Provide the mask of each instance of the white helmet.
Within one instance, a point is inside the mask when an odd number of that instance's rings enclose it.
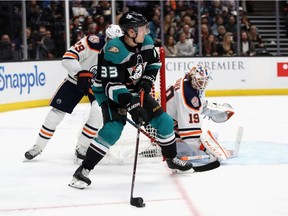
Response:
[[[119,25],[111,24],[110,24],[106,30],[105,35],[106,33],[106,42],[109,39],[114,39],[114,38],[123,36],[122,30],[121,29]]]
[[[195,66],[188,72],[187,77],[191,84],[194,89],[201,90],[203,91],[207,87],[209,79],[211,78],[207,68],[200,64],[199,64]]]

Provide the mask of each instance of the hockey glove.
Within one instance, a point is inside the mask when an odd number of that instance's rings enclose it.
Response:
[[[82,70],[77,73],[77,80],[78,78],[77,84],[78,88],[82,91],[84,95],[88,95],[89,91],[89,90],[91,87],[91,80],[93,76],[93,75],[90,71]]]
[[[139,85],[138,90],[139,92],[142,88],[146,94],[149,94],[151,91],[153,84],[155,80],[155,77],[153,76],[144,75],[141,79]]]
[[[143,125],[148,120],[148,116],[146,110],[142,107],[140,105],[140,98],[136,97],[132,97],[130,101],[127,105],[126,108],[128,112],[129,112],[131,116],[133,121],[138,125],[139,124]]]

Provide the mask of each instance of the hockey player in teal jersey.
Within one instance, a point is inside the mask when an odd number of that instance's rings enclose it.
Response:
[[[119,21],[119,24],[124,34],[124,36],[108,41],[102,51],[102,57],[99,61],[96,79],[93,85],[93,91],[99,105],[101,106],[103,118],[103,127],[99,130],[98,134],[91,143],[86,155],[81,165],[74,173],[70,186],[82,189],[91,184],[88,174],[100,161],[120,137],[127,118],[127,111],[129,112],[133,120],[137,124],[144,124],[149,122],[158,132],[157,139],[162,151],[162,154],[166,161],[169,168],[184,171],[191,169],[193,165],[189,162],[183,161],[176,157],[177,154],[175,136],[173,128],[173,119],[166,113],[155,99],[151,97],[150,92],[158,72],[161,67],[161,63],[152,39],[149,35],[149,30],[148,23],[145,17],[138,13],[131,11],[122,15]],[[141,89],[145,91],[143,106],[140,106],[140,102],[139,93]]]

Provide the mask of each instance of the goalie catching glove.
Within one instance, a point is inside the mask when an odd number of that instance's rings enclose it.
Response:
[[[140,98],[138,97],[132,97],[130,101],[127,105],[126,108],[127,110],[130,114],[133,120],[137,125],[141,124],[141,125],[147,122],[148,118],[146,110],[142,107],[140,105]]]
[[[202,113],[203,115],[207,116],[217,123],[221,123],[226,121],[234,114],[234,110],[230,104],[226,103],[221,104],[213,103],[206,101],[206,103],[204,106]]]
[[[84,95],[88,95],[89,91],[89,90],[91,87],[91,80],[93,76],[93,75],[90,71],[84,70],[80,71],[79,71],[76,76],[78,81],[77,80],[77,85],[79,89],[83,92]]]

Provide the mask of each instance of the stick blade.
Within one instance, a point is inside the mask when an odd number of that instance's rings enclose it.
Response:
[[[144,207],[145,207],[145,205],[144,201],[142,197],[133,197],[135,198],[131,197],[130,199],[130,203],[131,205],[139,208]]]
[[[220,166],[220,162],[217,160],[215,161],[201,166],[193,167],[191,168],[196,172],[202,172],[212,170],[218,168]]]

